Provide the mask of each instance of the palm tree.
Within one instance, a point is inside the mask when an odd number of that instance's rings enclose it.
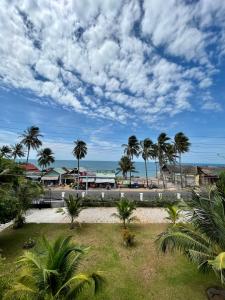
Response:
[[[152,146],[151,153],[151,160],[152,158],[155,162],[155,173],[157,179],[158,177],[158,172],[157,165],[158,161],[157,163],[158,153],[158,146],[157,144],[153,144]]]
[[[79,172],[80,164],[80,160],[86,156],[87,154],[87,146],[85,142],[81,140],[76,140],[78,141],[74,141],[75,146],[72,152],[75,157],[76,157],[77,161],[78,176],[78,180],[77,189],[79,189]]]
[[[120,172],[122,172],[123,177],[126,178],[127,178],[127,174],[129,171],[134,172],[135,172],[135,168],[134,164],[128,156],[122,156],[119,162],[118,163],[119,167],[116,169]]]
[[[42,137],[42,135],[40,133],[39,127],[33,126],[31,126],[26,129],[22,135],[22,138],[21,143],[25,145],[27,148],[27,158],[26,162],[27,164],[29,159],[30,149],[32,149],[37,150],[42,144],[40,137]]]
[[[74,227],[74,219],[79,216],[79,215],[83,208],[82,201],[83,200],[79,197],[77,198],[70,194],[68,198],[65,198],[66,205],[66,209],[71,221],[71,229],[75,228]]]
[[[5,158],[10,158],[11,156],[12,151],[10,147],[6,145],[3,145],[0,149],[0,155]]]
[[[179,206],[174,204],[169,204],[166,208],[166,212],[168,213],[168,217],[165,218],[165,219],[170,221],[173,224],[171,225],[175,225],[177,223],[181,216],[181,210]]]
[[[20,143],[16,143],[15,145],[11,146],[12,152],[11,154],[14,160],[15,161],[18,156],[20,158],[25,156],[24,150],[23,149],[23,145]]]
[[[43,242],[44,252],[32,252],[28,251],[19,259],[18,264],[20,268],[20,276],[7,294],[8,299],[29,299],[33,300],[37,299],[42,300],[48,299],[57,300],[62,300],[78,299],[78,297],[87,286],[93,288],[95,293],[99,291],[104,281],[100,271],[98,272],[89,274],[77,273],[78,267],[84,254],[87,252],[88,248],[83,248],[76,245],[71,241],[71,237],[58,237],[52,244],[47,239],[43,238]]]
[[[162,133],[158,136],[157,143],[158,157],[159,161],[160,173],[160,177],[162,178],[163,182],[163,186],[165,189],[165,182],[162,170],[163,165],[166,163],[167,157],[167,153],[169,145],[168,141],[170,140],[166,133]]]
[[[46,148],[39,150],[37,155],[38,157],[38,163],[42,168],[42,169],[46,168],[51,164],[55,162],[54,154],[50,148]]]
[[[147,162],[149,158],[150,158],[152,153],[151,150],[152,152],[152,148],[153,142],[148,138],[144,139],[144,140],[140,142],[142,157],[144,161],[145,165],[145,169],[146,177],[147,187],[149,186],[148,183],[148,179],[147,166]]]
[[[180,176],[181,184],[181,189],[183,186],[182,170],[181,161],[181,155],[184,153],[188,152],[191,144],[190,145],[189,138],[186,136],[185,136],[183,132],[180,132],[176,134],[174,138],[176,153],[178,153],[179,157]]]
[[[216,191],[211,191],[208,197],[193,193],[193,197],[186,202],[186,216],[189,217],[189,223],[177,224],[174,226],[169,226],[166,231],[160,234],[157,239],[157,244],[162,252],[177,250],[185,255],[193,262],[198,265],[198,269],[202,271],[214,270],[219,276],[223,285],[225,282],[225,199]]]
[[[123,144],[122,147],[124,147],[124,154],[125,154],[129,157],[132,162],[133,160],[133,156],[138,157],[140,153],[140,145],[138,141],[138,140],[135,135],[133,135],[128,138],[128,144]],[[130,188],[131,186],[131,174],[132,170],[129,170],[130,174]]]
[[[175,171],[176,161],[177,157],[176,148],[174,144],[168,144],[167,147],[166,156],[166,160],[167,158],[168,163],[173,165]],[[172,180],[175,184],[175,172],[173,172],[173,176]]]
[[[130,201],[125,198],[124,198],[117,202],[116,205],[117,209],[117,213],[112,214],[112,216],[119,218],[123,223],[123,227],[126,228],[126,224],[131,222],[137,220],[137,218],[133,216],[132,218],[133,211],[136,209],[136,206],[134,202]]]

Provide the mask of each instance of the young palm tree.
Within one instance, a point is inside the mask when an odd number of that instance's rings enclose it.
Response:
[[[74,219],[79,216],[79,215],[83,208],[82,203],[82,199],[78,197],[78,198],[70,194],[68,198],[65,198],[67,214],[69,215],[71,222],[71,229],[75,228],[74,227]]]
[[[123,177],[126,178],[127,178],[127,174],[129,171],[134,172],[135,172],[135,168],[134,164],[130,159],[128,156],[122,156],[119,162],[118,161],[119,167],[116,169],[120,172],[122,172]]]
[[[22,135],[21,145],[22,144],[24,144],[27,148],[27,158],[26,162],[27,164],[29,159],[30,149],[32,149],[37,150],[42,144],[41,139],[40,141],[40,137],[42,137],[42,135],[40,133],[39,127],[33,126],[31,126],[26,129]]]
[[[18,156],[20,158],[25,156],[25,153],[23,149],[23,145],[20,143],[16,143],[15,145],[11,146],[12,152],[11,154],[13,159],[14,159],[14,162]]]
[[[170,221],[173,224],[171,225],[175,225],[177,223],[181,216],[181,210],[178,205],[172,204],[171,204],[166,207],[166,212],[168,213],[168,217],[165,218],[165,219]]]
[[[11,157],[12,150],[9,146],[5,145],[3,145],[0,149],[0,156],[8,159],[9,158]]]
[[[209,197],[198,195],[194,193],[192,199],[187,201],[186,215],[189,219],[189,223],[177,224],[174,226],[169,226],[167,230],[158,236],[157,241],[160,250],[164,252],[168,251],[177,250],[187,256],[190,260],[198,265],[198,269],[202,271],[213,270],[218,274],[223,284],[225,283],[225,200],[217,191],[210,193]]]
[[[152,153],[151,150],[152,152],[152,148],[153,142],[148,138],[144,139],[144,140],[140,142],[142,157],[144,161],[145,165],[145,169],[146,177],[147,187],[149,186],[148,183],[148,179],[147,166],[147,162],[149,158],[150,158]]]
[[[163,182],[163,186],[165,189],[165,182],[162,170],[163,165],[166,163],[167,159],[167,153],[169,145],[168,141],[170,140],[166,133],[162,133],[158,136],[157,143],[158,155],[160,171],[160,177],[162,178]]]
[[[78,141],[74,141],[75,146],[72,152],[75,157],[76,157],[77,161],[78,176],[78,180],[77,189],[79,189],[79,172],[80,164],[80,160],[86,156],[87,154],[87,146],[85,142],[81,140],[76,140]]]
[[[185,136],[183,132],[180,132],[175,135],[174,140],[175,144],[174,144],[176,151],[176,152],[179,156],[180,175],[181,185],[181,189],[183,186],[182,170],[181,159],[181,155],[184,153],[188,152],[191,144],[190,145],[189,138],[186,136]]]
[[[132,216],[133,212],[136,208],[136,207],[135,203],[124,198],[117,202],[116,205],[117,209],[117,213],[112,214],[112,216],[119,218],[123,223],[123,227],[126,228],[127,223],[129,223],[138,219],[136,217]]]
[[[78,299],[78,297],[87,286],[93,288],[95,293],[99,291],[104,281],[100,271],[98,272],[89,274],[77,273],[78,267],[84,254],[87,252],[88,248],[82,248],[71,242],[71,237],[59,237],[51,244],[47,239],[43,238],[44,252],[27,252],[19,259],[18,264],[20,268],[20,276],[7,294],[8,299],[18,299],[43,300],[47,299],[58,300],[62,300]]]
[[[137,157],[139,156],[140,152],[140,145],[138,140],[135,135],[133,135],[128,138],[128,144],[123,144],[122,147],[124,147],[124,154],[126,154],[130,159],[132,161],[134,156]],[[129,170],[130,174],[130,188],[131,186],[131,174],[132,170]]]
[[[37,156],[38,158],[38,163],[41,168],[42,166],[42,169],[46,168],[51,164],[55,162],[54,154],[50,148],[46,148],[39,150]]]

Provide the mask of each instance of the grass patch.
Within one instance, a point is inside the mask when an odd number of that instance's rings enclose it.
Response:
[[[3,256],[6,257],[5,277],[12,278],[16,272],[15,261],[19,255],[23,254],[23,244],[29,237],[39,241],[43,234],[51,240],[60,235],[72,235],[74,240],[79,244],[91,246],[90,251],[83,261],[81,268],[86,271],[99,270],[105,271],[105,276],[107,280],[107,284],[102,293],[91,299],[102,300],[144,300],[142,299],[156,300],[160,299],[165,300],[184,300],[201,300],[206,299],[205,290],[208,287],[220,283],[215,279],[214,274],[200,274],[195,267],[182,256],[176,253],[164,255],[160,254],[156,249],[154,242],[155,236],[165,229],[166,224],[134,224],[129,226],[135,235],[136,242],[134,246],[129,248],[124,247],[121,234],[122,229],[119,224],[83,224],[75,229],[70,231],[68,224],[26,224],[24,228],[17,230],[7,229],[0,234],[0,246]],[[85,295],[80,300],[85,300],[90,298]]]

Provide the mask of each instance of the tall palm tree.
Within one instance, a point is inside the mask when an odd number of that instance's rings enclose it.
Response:
[[[0,155],[5,158],[10,158],[11,156],[12,150],[9,146],[5,145],[3,145],[0,149]]]
[[[173,165],[175,171],[176,164],[176,161],[177,157],[176,148],[174,144],[168,144],[166,154],[166,156],[168,163]],[[173,172],[172,180],[175,184],[175,172]]]
[[[209,197],[193,193],[193,197],[186,202],[186,216],[189,217],[188,223],[178,223],[173,226],[168,226],[167,230],[159,235],[157,239],[157,243],[160,250],[164,252],[177,250],[186,256],[193,262],[198,265],[198,270],[203,271],[214,270],[220,277],[222,284],[225,284],[225,199],[216,191],[211,192]]]
[[[128,138],[128,142],[127,144],[123,144],[122,147],[124,147],[124,153],[129,157],[132,162],[133,160],[133,156],[138,157],[140,153],[140,145],[138,140],[135,135],[133,135]],[[131,170],[129,170],[130,174],[130,188],[131,186]]]
[[[136,206],[134,202],[127,200],[129,199],[123,198],[118,202],[116,203],[117,213],[112,214],[112,216],[119,218],[123,223],[123,227],[126,228],[127,223],[129,223],[133,221],[137,220],[137,218],[133,216],[132,217],[133,212],[136,208]]]
[[[93,288],[95,293],[98,293],[104,281],[101,272],[97,272],[89,274],[77,273],[78,268],[85,253],[87,252],[88,248],[83,248],[76,245],[71,241],[71,237],[65,237],[61,236],[51,243],[47,239],[43,238],[43,246],[44,250],[40,255],[40,252],[32,252],[28,251],[19,259],[18,264],[20,268],[20,276],[7,294],[8,299],[28,299],[33,300],[37,299],[42,300],[48,299],[57,300],[62,300],[78,299],[78,296],[83,292],[84,288],[90,287]]]
[[[15,145],[11,146],[12,152],[11,154],[13,159],[14,159],[14,162],[18,156],[20,158],[25,156],[25,153],[23,149],[23,145],[20,143],[16,143]]]
[[[167,159],[167,153],[169,145],[168,141],[170,140],[166,133],[161,133],[158,137],[157,142],[158,156],[160,171],[160,177],[162,178],[163,182],[163,186],[165,189],[165,182],[162,170],[163,165],[166,163]]]
[[[76,157],[77,161],[78,176],[78,180],[77,189],[79,188],[79,172],[80,164],[80,160],[86,156],[87,154],[87,146],[85,142],[81,140],[77,140],[75,141],[74,142],[75,146],[72,152],[75,157]]]
[[[127,178],[127,174],[129,171],[134,172],[135,172],[135,168],[134,164],[128,156],[124,155],[124,157],[123,155],[118,163],[119,167],[116,169],[120,172],[122,172],[123,177],[126,178]]]
[[[72,230],[74,227],[74,219],[79,216],[79,215],[83,208],[82,202],[82,198],[78,197],[78,198],[73,196],[70,193],[68,198],[65,198],[67,214],[69,215],[71,222],[70,226]]]
[[[181,159],[181,155],[184,153],[188,152],[190,148],[191,143],[190,145],[189,138],[186,136],[185,136],[183,132],[179,132],[175,135],[174,139],[174,143],[176,151],[176,152],[179,156],[179,161],[180,173],[181,189],[183,186],[182,170]]]
[[[158,153],[158,146],[157,144],[153,144],[151,148],[151,160],[152,158],[155,162],[155,175],[157,179],[158,177],[158,170],[157,166],[158,162],[157,163]]]
[[[152,153],[151,150],[152,152],[152,148],[153,142],[148,138],[144,139],[144,140],[140,142],[142,157],[144,161],[145,165],[146,180],[147,186],[147,187],[149,186],[148,183],[148,179],[147,166],[147,162],[149,158],[150,158]]]
[[[51,164],[55,162],[54,154],[50,148],[46,148],[39,150],[37,156],[38,158],[38,163],[40,167],[41,165],[42,169],[46,168]]]
[[[22,138],[21,143],[25,145],[27,148],[27,158],[26,162],[27,164],[29,159],[30,149],[32,149],[37,150],[42,144],[40,137],[42,137],[42,135],[40,133],[39,127],[33,126],[31,126],[26,129],[22,135]]]

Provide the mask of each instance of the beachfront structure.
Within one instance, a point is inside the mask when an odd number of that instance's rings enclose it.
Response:
[[[108,187],[115,187],[116,185],[116,175],[114,170],[98,170],[95,172],[88,172],[84,175],[81,175],[80,178],[80,183],[82,183],[88,186],[89,187],[103,187],[101,188]]]
[[[68,172],[69,171],[65,168],[50,168],[41,178],[41,180],[44,185],[61,185],[63,183],[62,179],[63,175],[67,174]]]
[[[200,166],[186,165],[182,165],[181,168],[182,177],[184,186],[188,187],[201,186],[209,185],[214,183],[218,180],[219,176],[219,174],[223,171],[225,171],[225,167],[218,167]],[[180,185],[181,181],[180,166],[176,165],[164,165],[162,169],[165,180],[169,182]]]
[[[41,172],[35,165],[30,163],[25,163],[27,164],[20,164],[21,168],[24,169],[26,178],[27,178],[34,181],[40,181],[41,177]]]

